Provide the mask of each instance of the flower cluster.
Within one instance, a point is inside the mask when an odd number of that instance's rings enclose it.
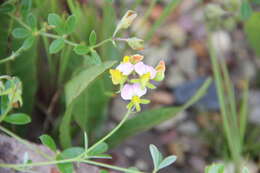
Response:
[[[151,82],[152,80],[158,82],[163,80],[164,78],[165,69],[165,65],[164,61],[160,61],[160,62],[155,69],[151,66],[144,64],[142,61],[144,57],[142,55],[136,54],[137,55],[127,56],[124,57],[122,62],[114,69],[110,69],[110,73],[112,78],[112,81],[114,85],[120,85],[120,87],[121,97],[125,100],[130,100],[130,102],[127,106],[128,109],[135,109],[137,112],[141,110],[140,104],[148,104],[150,101],[146,99],[141,99],[141,97],[147,93],[147,88],[152,89],[156,88]]]

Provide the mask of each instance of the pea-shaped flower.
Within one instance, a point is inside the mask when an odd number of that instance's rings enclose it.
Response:
[[[128,84],[124,85],[124,86],[121,91],[121,97],[125,100],[131,100],[131,101],[127,106],[128,109],[132,109],[134,107],[138,113],[141,109],[140,104],[147,104],[151,101],[145,99],[141,99],[140,97],[146,94],[147,90],[146,88],[142,89],[140,85],[141,84],[135,83],[137,84]]]
[[[138,62],[140,63],[135,64],[134,68],[135,72],[139,75],[139,78],[138,79],[134,79],[130,81],[133,83],[140,83],[142,88],[148,87],[149,88],[154,89],[155,87],[154,85],[150,83],[150,80],[155,78],[156,76],[157,71],[151,66],[147,65],[142,62]]]

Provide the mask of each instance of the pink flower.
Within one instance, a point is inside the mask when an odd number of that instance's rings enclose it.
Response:
[[[124,85],[124,86],[121,91],[121,97],[125,100],[130,100],[135,96],[141,97],[142,96],[146,94],[147,90],[146,88],[142,89],[141,88],[140,84],[136,83],[134,84],[128,84]]]
[[[135,64],[134,69],[139,76],[141,76],[145,74],[150,73],[150,79],[151,79],[155,78],[157,71],[151,66],[147,65],[142,62],[138,62],[140,63]]]
[[[116,69],[123,73],[123,75],[127,75],[131,74],[134,69],[134,65],[128,62],[124,63],[122,63],[118,65]]]

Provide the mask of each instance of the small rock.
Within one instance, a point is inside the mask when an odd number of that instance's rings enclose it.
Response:
[[[169,105],[173,104],[174,100],[174,99],[171,93],[164,91],[155,91],[151,93],[149,97],[149,98],[152,102],[153,103],[158,104]]]
[[[197,134],[198,130],[198,128],[196,124],[192,121],[190,120],[191,121],[187,121],[180,124],[177,129],[178,131],[185,135],[192,135]]]
[[[186,80],[181,70],[178,66],[175,66],[171,65],[166,71],[167,74],[165,80],[166,85],[171,88],[174,88],[184,83],[185,83]]]
[[[176,53],[176,56],[177,66],[179,66],[182,71],[191,78],[195,78],[196,76],[196,63],[197,63],[196,59],[196,55],[195,51],[191,48],[187,48],[185,49],[180,51]]]
[[[148,165],[144,160],[140,160],[140,159],[136,161],[135,165],[138,169],[143,170],[147,170],[148,169]]]

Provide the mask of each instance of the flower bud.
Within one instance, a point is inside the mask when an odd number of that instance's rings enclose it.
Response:
[[[135,11],[129,10],[128,10],[122,18],[118,24],[114,33],[113,36],[115,36],[118,31],[122,29],[126,29],[132,24],[133,20],[137,17],[137,13]]]
[[[160,61],[156,68],[155,68],[157,72],[156,75],[157,76],[153,79],[156,81],[158,81],[158,82],[163,80],[165,76],[165,62],[164,61]]]
[[[143,50],[144,48],[143,42],[145,42],[143,40],[135,37],[131,37],[133,38],[128,38],[126,41],[130,47],[134,50]]]

